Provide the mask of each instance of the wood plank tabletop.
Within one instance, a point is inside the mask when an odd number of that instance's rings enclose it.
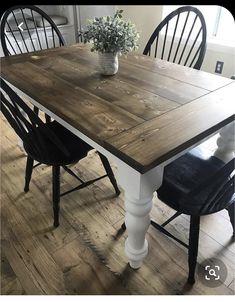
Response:
[[[139,172],[144,173],[157,165],[196,143],[219,129],[228,123],[234,120],[235,108],[234,96],[235,92],[235,82],[229,79],[168,62],[133,53],[119,57],[119,69],[117,74],[113,76],[102,76],[99,71],[98,62],[98,54],[90,52],[89,47],[80,44],[50,49],[32,53],[1,58],[1,76],[16,87],[69,124],[124,161]]]

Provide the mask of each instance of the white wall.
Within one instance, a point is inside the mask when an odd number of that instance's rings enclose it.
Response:
[[[156,27],[161,21],[162,17],[162,6],[158,5],[139,5],[141,6],[133,5],[127,5],[123,6],[118,6],[118,9],[124,9],[123,16],[126,19],[130,19],[136,26],[140,34],[139,47],[138,52],[142,53],[145,46],[149,38],[153,31]],[[208,71],[206,72],[214,73],[215,69],[216,61],[223,61],[224,63],[223,71],[221,76],[230,77],[235,74],[235,48],[229,48],[218,46],[212,45],[208,45],[208,46],[201,70]],[[235,34],[234,32],[230,34]]]
[[[219,75],[226,77],[231,78],[232,75],[235,75],[235,49],[223,47],[225,49],[221,50],[215,50],[213,45],[213,49],[209,49],[212,47],[211,46],[209,43],[206,53],[201,69],[202,70]],[[215,69],[216,63],[217,61],[221,61],[225,63],[224,64],[222,74],[219,74],[215,73]]]
[[[162,6],[150,5],[146,6],[142,5],[129,5],[125,6],[118,6],[118,9],[122,9],[123,11],[123,18],[126,20],[130,19],[136,26],[136,27],[140,34],[139,45],[139,49],[137,50],[141,53],[142,53],[147,42],[150,36],[156,27],[156,25],[160,23],[162,14]]]
[[[88,19],[92,19],[96,17],[99,17],[109,15],[114,15],[115,11],[115,6],[113,5],[76,5],[77,13],[78,17],[80,21],[80,25],[83,29],[86,27]]]

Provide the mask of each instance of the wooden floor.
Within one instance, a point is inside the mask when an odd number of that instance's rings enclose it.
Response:
[[[200,243],[198,262],[213,257],[219,258],[227,265],[228,275],[225,283],[216,288],[208,288],[199,281],[191,288],[185,284],[187,277],[187,250],[150,226],[147,236],[149,243],[149,253],[142,267],[138,270],[132,270],[127,264],[127,259],[124,252],[124,244],[127,234],[119,231],[124,218],[124,208],[123,193],[119,198],[115,198],[112,186],[106,178],[89,187],[61,198],[61,225],[56,230],[52,226],[51,167],[40,166],[34,170],[29,192],[26,195],[23,191],[26,156],[17,145],[17,137],[3,118],[1,124],[1,294],[12,295],[31,294],[78,294],[114,294],[131,295],[135,294],[156,295],[161,294],[168,295],[191,294],[195,295],[216,294],[229,295],[234,294],[234,245],[231,241],[232,230],[226,211],[204,217],[201,224]],[[86,179],[102,174],[104,171],[96,153],[92,152],[88,157],[72,167],[78,174]],[[182,239],[187,240],[189,220],[187,216],[181,216],[169,225],[169,229]],[[155,195],[153,209],[151,213],[153,219],[162,223],[173,211],[163,205]],[[62,171],[61,184],[61,191],[65,190],[76,184],[76,180]]]

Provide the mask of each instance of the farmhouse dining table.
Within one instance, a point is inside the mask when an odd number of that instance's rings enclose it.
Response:
[[[128,235],[125,244],[125,251],[132,268],[139,268],[148,252],[148,243],[145,236],[150,224],[150,213],[152,206],[153,193],[161,186],[164,166],[213,135],[219,133],[215,155],[226,161],[233,156],[235,140],[234,116],[235,112],[235,81],[226,78],[165,61],[134,53],[119,57],[119,69],[116,75],[110,76],[102,76],[99,71],[98,54],[90,51],[89,46],[81,44],[74,45],[7,57],[1,58],[1,76],[22,95],[26,95],[31,102],[58,122],[117,164],[117,180],[125,195],[125,219]]]

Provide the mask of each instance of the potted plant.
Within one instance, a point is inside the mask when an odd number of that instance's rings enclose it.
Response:
[[[97,51],[99,54],[99,60],[101,71],[104,75],[111,75],[115,74],[118,70],[118,55],[125,54],[133,50],[137,49],[138,46],[137,43],[139,36],[135,26],[132,22],[123,20],[122,17],[123,10],[117,10],[114,16],[97,17],[94,19],[89,21],[87,28],[83,35],[84,39],[84,43],[90,42],[94,43],[90,51]]]

